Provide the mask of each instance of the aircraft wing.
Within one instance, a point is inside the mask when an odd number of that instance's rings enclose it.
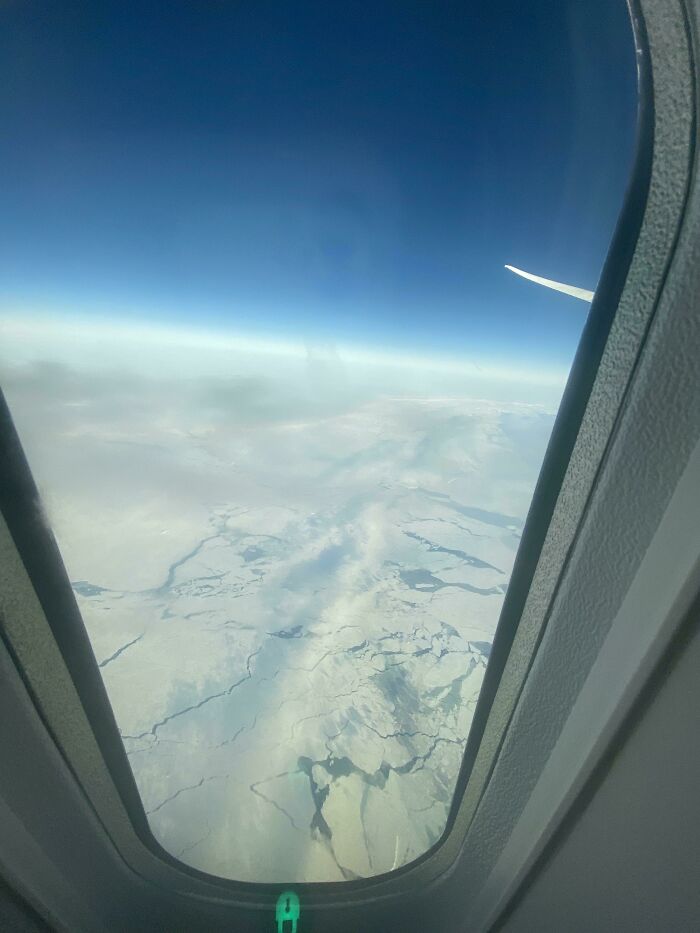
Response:
[[[505,268],[513,272],[518,275],[543,286],[559,291],[590,303],[594,296],[594,292],[554,281],[526,272],[510,265],[506,264]]]

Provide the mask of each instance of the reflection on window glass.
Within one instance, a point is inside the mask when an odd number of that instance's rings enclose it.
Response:
[[[550,289],[505,269],[503,265],[593,291],[620,207],[631,160],[636,95],[633,44],[623,0],[499,5],[377,2],[363,5],[277,1],[233,4],[123,3],[77,8],[38,2],[5,5],[0,15],[0,156],[3,208],[0,214],[0,376],[86,625],[154,836],[169,852],[200,870],[245,881],[329,881],[373,876],[410,863],[440,839],[537,475],[588,308],[587,294]]]

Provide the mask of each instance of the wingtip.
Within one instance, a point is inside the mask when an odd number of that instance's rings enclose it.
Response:
[[[509,264],[505,264],[506,269],[532,282],[590,303],[594,297],[594,292],[541,277],[517,268]]]

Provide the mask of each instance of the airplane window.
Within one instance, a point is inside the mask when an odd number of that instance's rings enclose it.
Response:
[[[170,853],[200,871],[248,882],[342,881],[388,873],[425,854],[443,835],[471,722],[538,472],[624,194],[634,148],[636,81],[632,35],[624,2],[506,4],[257,2],[166,5],[144,1],[89,5],[6,3],[0,13],[0,178],[0,378],[79,605],[153,835]]]

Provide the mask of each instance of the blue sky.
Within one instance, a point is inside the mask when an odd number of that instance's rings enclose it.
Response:
[[[570,361],[586,314],[586,305],[521,281],[504,270],[503,263],[594,289],[623,197],[633,151],[636,98],[634,51],[623,0],[485,4],[448,2],[297,3],[263,2],[49,4],[28,1],[4,4],[0,16],[0,301],[2,308],[171,321],[242,332],[456,355],[477,351],[538,365]]]

